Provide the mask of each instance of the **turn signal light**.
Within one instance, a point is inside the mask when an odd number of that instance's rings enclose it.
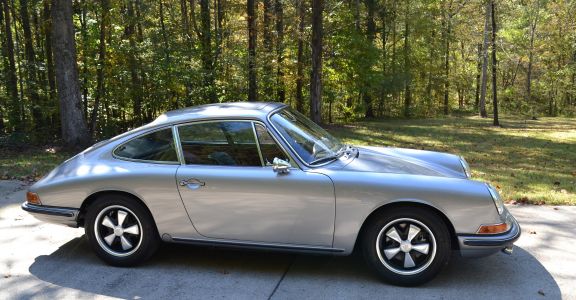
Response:
[[[480,227],[477,233],[480,234],[496,234],[506,232],[508,229],[508,224],[504,223],[498,223],[500,224],[482,225]]]
[[[28,191],[26,195],[28,203],[38,205],[42,205],[39,197],[38,194]]]

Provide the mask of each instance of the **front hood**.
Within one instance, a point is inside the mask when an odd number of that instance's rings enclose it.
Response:
[[[397,148],[373,147],[364,146],[358,147],[359,153],[358,157],[350,161],[343,169],[349,171],[384,173],[407,174],[431,176],[459,178],[467,178],[460,161],[460,157],[452,154],[438,152]]]

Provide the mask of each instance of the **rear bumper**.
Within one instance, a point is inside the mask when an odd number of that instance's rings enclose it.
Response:
[[[22,209],[28,212],[36,218],[42,221],[57,224],[64,225],[72,227],[78,227],[77,218],[80,210],[72,208],[58,207],[38,205],[30,204],[28,202],[24,202],[21,206]]]
[[[507,219],[511,227],[507,232],[499,234],[491,235],[469,234],[458,235],[458,240],[460,248],[460,252],[463,257],[480,257],[490,255],[506,248],[511,249],[514,242],[518,240],[521,234],[521,229],[519,224],[511,214],[508,214]]]

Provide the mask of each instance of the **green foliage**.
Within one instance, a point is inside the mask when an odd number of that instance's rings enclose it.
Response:
[[[248,92],[248,71],[246,3],[234,0],[226,1],[209,0],[210,16],[210,44],[203,45],[200,1],[170,0],[110,0],[109,23],[105,27],[106,58],[103,65],[99,65],[99,40],[103,16],[101,1],[74,1],[74,20],[83,109],[88,123],[93,111],[98,110],[95,138],[107,137],[152,120],[164,111],[210,102],[213,94],[218,102],[246,101]],[[435,1],[431,0],[391,1],[328,1],[324,13],[323,122],[348,122],[364,116],[369,107],[364,101],[369,98],[376,117],[399,117],[404,115],[406,91],[410,91],[409,115],[415,117],[433,117],[443,113],[444,94],[447,87],[449,112],[475,111],[478,68],[478,45],[482,43],[485,15],[484,1]],[[503,112],[528,116],[574,116],[576,112],[576,1],[513,0],[496,2],[498,78],[497,87]],[[46,52],[49,45],[49,1],[28,1],[35,57],[33,66],[26,61],[21,14],[10,15],[13,44],[8,44],[5,30],[0,31],[2,43],[0,102],[1,133],[10,134],[15,131],[49,141],[59,134],[60,122],[56,92],[51,84],[53,64]],[[256,64],[259,100],[276,101],[279,82],[285,87],[286,102],[295,107],[296,98],[298,26],[299,22],[298,1],[282,1],[283,41],[278,38],[275,10],[271,18],[272,26],[264,27],[262,5],[258,6]],[[302,64],[304,68],[303,95],[306,102],[309,97],[311,16],[309,3],[305,2],[304,50]],[[99,106],[95,107],[98,83],[97,74],[99,68],[103,69],[103,93]],[[530,52],[532,55],[532,96],[527,98],[527,71]],[[17,77],[17,96],[8,88],[10,75]],[[14,50],[15,72],[9,68],[9,46]],[[489,81],[486,107],[491,110],[491,85]],[[35,90],[41,99],[33,104],[29,90]],[[368,27],[371,12],[376,31],[371,35]],[[282,41],[282,63],[278,62],[277,50]],[[207,68],[204,53],[209,53],[213,64]],[[19,12],[20,1],[15,0],[11,11]],[[43,117],[35,120],[32,111],[41,111]],[[265,48],[264,36],[269,36],[270,48]],[[36,72],[36,81],[28,80],[30,72]],[[535,33],[532,47],[530,39],[533,28]],[[448,70],[444,64],[448,55]],[[305,114],[309,106],[304,103]]]

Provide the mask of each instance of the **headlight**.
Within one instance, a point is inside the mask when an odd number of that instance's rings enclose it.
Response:
[[[462,166],[467,177],[468,178],[472,177],[471,176],[470,166],[469,165],[466,160],[462,157],[460,157],[460,162]]]
[[[504,205],[502,200],[497,190],[489,184],[486,184],[492,198],[497,209],[499,214],[502,214],[504,210]]]

